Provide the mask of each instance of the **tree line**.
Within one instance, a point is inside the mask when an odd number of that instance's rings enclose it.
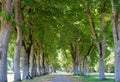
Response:
[[[115,82],[120,81],[120,75],[119,77],[120,71],[119,55],[120,50],[119,39],[119,33],[120,27],[119,23],[120,19],[120,14],[119,12],[120,6],[119,0],[65,0],[67,1],[61,0],[7,0],[1,0],[0,3],[1,19],[0,42],[0,82],[7,82],[7,57],[11,54],[6,54],[11,52],[14,60],[14,81],[18,81],[21,80],[20,67],[20,57],[22,57],[22,68],[23,74],[22,79],[26,79],[27,75],[30,73],[31,77],[39,76],[50,72],[50,70],[55,71],[57,66],[59,67],[57,61],[59,60],[57,59],[60,50],[64,56],[66,62],[64,66],[70,68],[70,65],[66,63],[68,62],[72,65],[74,75],[86,75],[89,63],[94,64],[98,59],[99,63],[99,79],[104,80],[106,79],[105,75],[104,62],[105,57],[110,55],[111,50],[108,49],[113,49],[115,58],[114,57],[115,63],[114,67],[115,77]],[[13,50],[9,48],[11,44],[14,44]],[[69,56],[65,54],[70,54]]]

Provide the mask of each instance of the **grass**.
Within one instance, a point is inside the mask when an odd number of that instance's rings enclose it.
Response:
[[[18,81],[21,82],[50,82],[50,80],[56,75],[52,74],[47,74],[49,75],[38,76],[40,77],[35,77],[34,79],[26,80]],[[14,81],[14,76],[13,72],[8,72],[7,77],[8,75],[8,82],[14,82],[13,79]],[[22,75],[21,74],[21,76],[22,76]]]
[[[100,79],[99,81],[99,77],[98,73],[91,73],[93,74],[89,74],[88,76],[76,76],[72,75],[72,77],[74,77],[78,79],[83,82],[114,82],[114,75],[110,73],[106,74],[106,80],[101,81]]]

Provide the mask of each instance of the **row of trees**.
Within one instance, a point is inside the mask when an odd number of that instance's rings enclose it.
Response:
[[[2,8],[1,13],[1,25],[0,44],[1,44],[0,51],[0,73],[0,82],[7,82],[7,50],[11,56],[14,60],[14,81],[19,81],[21,80],[20,65],[20,57],[22,57],[22,68],[23,74],[22,79],[29,79],[26,77],[30,74],[31,77],[39,76],[54,71],[54,67],[55,69],[57,58],[56,60],[57,55],[52,55],[57,53],[55,51],[51,51],[49,45],[52,47],[54,47],[49,44],[52,44],[46,41],[46,40],[48,36],[46,29],[45,29],[42,27],[40,28],[39,22],[40,22],[38,18],[37,17],[39,8],[38,7],[42,5],[39,5],[36,1],[30,1],[30,2],[26,0],[20,1],[22,0],[2,0],[1,3],[2,4],[1,7]],[[8,51],[8,45],[10,41],[10,46],[11,44],[15,44],[15,46],[14,47],[10,47]],[[32,5],[33,2],[37,3]],[[48,54],[49,52],[53,52],[49,54],[49,57]],[[11,41],[10,38],[10,37],[12,37]],[[52,30],[51,28],[50,33]],[[42,33],[43,35],[39,34]],[[53,34],[54,33],[50,34],[53,35]],[[11,27],[16,27],[14,28]],[[12,36],[11,34],[12,31]],[[52,61],[49,60],[54,60]],[[34,27],[36,28],[33,28]],[[51,37],[50,38],[51,40]],[[15,49],[12,49],[13,48]]]
[[[54,69],[58,69],[59,66],[57,62],[58,61],[57,57],[61,51],[63,55],[64,54],[63,58],[65,62],[63,66],[70,68],[72,66],[67,63],[72,61],[73,67],[73,71],[75,75],[86,75],[87,69],[88,64],[94,66],[99,58],[99,74],[100,80],[105,80],[104,67],[104,59],[110,55],[111,49],[113,49],[113,45],[112,32],[113,31],[114,44],[115,58],[115,82],[120,81],[120,76],[119,53],[119,27],[120,29],[119,22],[119,1],[107,0],[65,0],[67,1],[61,0],[29,0],[31,1],[25,0],[1,0],[1,20],[0,43],[0,82],[7,82],[7,50],[11,56],[14,60],[14,80],[16,81],[21,80],[20,67],[20,58],[22,55],[23,62],[22,66],[23,74],[23,79],[25,79],[29,72],[32,77],[43,74],[49,72],[49,64]],[[16,45],[13,47],[8,49],[8,43]],[[65,55],[67,54],[71,54],[71,56]],[[110,28],[112,23],[112,29]],[[9,38],[11,34],[11,39]]]

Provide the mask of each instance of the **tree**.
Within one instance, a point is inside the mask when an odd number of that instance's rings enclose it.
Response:
[[[15,18],[17,33],[17,37],[14,50],[14,81],[20,81],[21,80],[20,67],[20,55],[22,44],[22,36],[23,38],[21,30],[22,26],[21,28],[22,24],[21,26],[21,19],[20,21],[21,17],[21,13],[20,6],[21,6],[20,2],[21,4],[20,0],[15,0],[14,7],[15,14]]]
[[[115,60],[114,58],[115,62],[115,65],[114,63],[115,70],[114,68],[115,74],[114,73],[115,77],[114,75],[115,78],[115,82],[119,82],[120,80],[120,62],[119,64],[120,60],[120,39],[119,41],[120,37],[120,11],[116,8],[118,7],[119,9],[119,5],[117,0],[115,5],[115,1],[111,0],[112,9],[111,20],[113,34],[114,42],[114,54],[115,58],[114,56]],[[114,6],[117,5],[117,7]],[[117,21],[117,26],[116,24]]]
[[[0,39],[0,82],[7,82],[7,55],[8,45],[10,37],[11,28],[12,28],[11,22],[12,16],[12,12],[14,0],[8,0],[10,1],[6,0],[2,0],[1,3],[2,1],[2,9],[1,24]]]
[[[99,37],[96,31],[95,26],[95,25],[92,18],[90,7],[88,4],[88,1],[86,1],[86,10],[87,14],[90,24],[91,30],[92,28],[92,32],[94,39],[95,41],[96,39],[96,45],[98,49],[99,55],[99,76],[100,80],[105,80],[104,67],[104,59],[105,49],[106,39],[104,34],[105,20],[105,2],[103,1],[101,1],[102,6],[101,7],[101,16],[100,25],[101,33]],[[99,38],[101,38],[101,41],[99,41]]]

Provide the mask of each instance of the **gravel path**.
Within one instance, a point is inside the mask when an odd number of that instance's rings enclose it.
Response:
[[[53,82],[71,82],[67,77],[61,74],[59,75],[54,76],[52,80],[50,81]]]

